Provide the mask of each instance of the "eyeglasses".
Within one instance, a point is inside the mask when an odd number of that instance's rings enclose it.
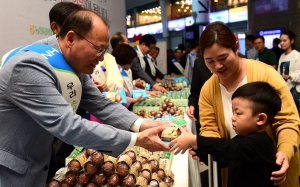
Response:
[[[97,57],[101,56],[101,55],[106,53],[107,51],[108,53],[109,47],[105,49],[102,49],[98,47],[94,44],[88,40],[80,34],[78,32],[74,31],[74,33],[78,35],[80,37],[87,41],[88,43],[92,44],[97,51],[96,56],[99,56]]]

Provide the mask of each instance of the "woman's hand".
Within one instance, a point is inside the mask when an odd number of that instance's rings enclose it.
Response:
[[[141,94],[137,97],[132,99],[131,103],[141,102],[145,100],[146,99],[142,98],[142,94]]]
[[[285,81],[286,81],[292,77],[289,75],[284,75],[282,76]]]
[[[272,172],[271,180],[274,182],[274,185],[279,185],[283,183],[286,179],[287,169],[288,171],[289,165],[289,159],[287,155],[285,153],[281,152],[277,152],[276,157],[276,163],[279,167],[280,165],[280,170]]]
[[[194,116],[195,109],[194,106],[190,106],[187,111],[187,114],[191,120],[196,121],[197,120]]]
[[[93,79],[93,82],[96,87],[102,92],[103,92],[107,90],[107,84],[106,83],[102,83]]]

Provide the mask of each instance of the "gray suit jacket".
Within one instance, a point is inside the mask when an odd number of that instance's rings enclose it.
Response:
[[[55,72],[48,62],[39,54],[32,52],[21,52],[10,59],[0,72],[0,182],[0,186],[44,187],[46,180],[50,159],[53,140],[56,137],[69,144],[76,145],[101,150],[111,151],[110,155],[117,156],[129,145],[132,135],[128,130],[133,123],[138,117],[120,104],[114,103],[103,96],[93,84],[88,76],[83,74],[79,77],[82,84],[82,93],[81,106],[107,124],[100,124],[86,120],[75,114],[70,106],[65,100],[61,94],[61,90],[59,82]],[[58,44],[54,35],[42,41],[41,43],[50,44],[58,48]]]
[[[135,57],[133,61],[132,67],[131,67],[133,78],[134,80],[138,78],[140,78],[151,85],[151,88],[155,83],[155,82],[143,69],[140,64],[140,59],[137,57]]]

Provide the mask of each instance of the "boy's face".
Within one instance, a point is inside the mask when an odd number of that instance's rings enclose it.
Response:
[[[233,128],[238,135],[246,136],[253,132],[259,131],[258,130],[258,128],[257,123],[259,119],[258,115],[253,116],[252,113],[252,107],[253,103],[241,98],[234,98],[232,101],[232,108],[233,112],[232,121]]]

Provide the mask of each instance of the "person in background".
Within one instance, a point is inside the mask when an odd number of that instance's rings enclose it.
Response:
[[[175,51],[175,58],[168,62],[167,67],[167,73],[172,76],[178,75],[182,75],[184,74],[184,70],[181,64],[182,54],[183,56],[182,50],[178,48]]]
[[[277,69],[277,66],[278,62],[276,56],[276,54],[271,50],[266,48],[265,45],[265,40],[263,36],[256,36],[254,39],[254,44],[255,48],[258,52],[258,57],[257,55],[256,60],[258,60],[267,64],[271,66],[276,69]]]
[[[279,47],[280,40],[279,38],[275,38],[273,41],[273,48],[271,50],[276,54],[277,62],[277,66],[275,67],[278,67],[278,64],[280,56],[284,53],[284,50]]]
[[[199,43],[196,41],[192,41],[189,46],[191,50],[189,54],[188,53],[187,61],[184,71],[184,76],[188,79],[191,84],[192,81],[193,71],[194,65],[194,61],[198,58],[197,53],[199,50]]]
[[[136,51],[130,46],[126,44],[118,44],[114,49],[112,52],[112,54],[115,58],[118,65],[119,72],[120,72],[123,78],[124,82],[124,86],[126,93],[126,95],[127,103],[123,105],[127,107],[127,108],[132,104],[138,102],[144,101],[145,99],[141,95],[135,98],[132,98],[132,94],[134,87],[132,80],[128,75],[127,71],[131,68],[133,61],[133,60],[137,55]]]
[[[147,54],[149,55],[152,57],[152,61],[157,67],[157,60],[156,60],[160,52],[160,48],[158,47],[154,47],[156,48],[151,49],[149,53]]]
[[[146,68],[150,69],[151,73],[155,71],[155,67],[149,67],[149,64],[146,56],[152,48],[155,48],[156,43],[156,39],[151,35],[147,34],[140,38],[139,43],[136,47],[135,49],[137,53],[137,57],[134,59],[132,67],[131,67],[133,79],[137,79],[139,78],[150,84],[151,88],[155,90],[163,92],[167,92],[168,91],[164,88],[155,83],[155,79],[153,80],[151,76],[150,76],[145,72]]]
[[[163,82],[163,79],[168,80],[173,80],[173,79],[163,74],[157,67],[157,63],[156,59],[159,54],[160,50],[158,47],[156,47],[151,49],[147,56],[147,60],[149,64],[149,66],[148,67],[151,65],[151,62],[154,66],[155,70],[152,76],[152,73],[149,67],[148,69],[146,65],[146,71],[150,77],[151,76],[156,82]]]
[[[275,117],[273,123],[266,128],[266,131],[275,143],[275,149],[276,163],[281,169],[277,171],[273,171],[271,179],[275,185],[280,185],[280,187],[299,187],[299,183],[298,179],[300,171],[299,170],[299,123],[300,125],[299,116],[296,107],[293,103],[293,99],[285,82],[274,68],[258,61],[242,58],[238,54],[239,44],[233,32],[222,22],[214,22],[207,25],[200,38],[200,50],[203,55],[207,67],[214,73],[208,81],[202,86],[199,102],[200,114],[200,122],[201,126],[200,133],[201,136],[222,138],[232,139],[236,134],[232,128],[231,118],[232,114],[231,96],[236,89],[247,83],[259,81],[268,82],[271,86],[280,91],[280,95],[282,102],[281,109]],[[223,183],[223,187],[227,187],[227,173],[224,169],[222,173]]]
[[[84,9],[72,12],[64,22],[58,35],[51,36],[39,42],[43,44],[30,45],[30,47],[38,46],[42,50],[41,46],[52,49],[54,54],[50,58],[58,57],[61,64],[67,63],[73,78],[59,77],[55,67],[42,55],[33,50],[13,51],[18,53],[6,59],[0,73],[0,80],[1,90],[0,103],[7,103],[0,106],[0,156],[1,160],[0,167],[1,173],[0,186],[21,186],[25,187],[40,186],[45,186],[54,137],[68,143],[105,152],[112,156],[117,156],[132,145],[143,147],[152,151],[169,150],[168,146],[157,137],[165,127],[158,122],[154,123],[141,119],[121,105],[113,102],[103,96],[93,84],[88,74],[92,73],[98,61],[102,61],[108,48],[109,35],[107,23],[93,11]],[[83,119],[74,112],[74,108],[67,101],[69,97],[78,98],[82,107],[109,125],[103,125]],[[60,87],[62,83],[66,85],[69,81],[73,81],[65,87]],[[71,93],[62,91],[63,89],[72,89]],[[138,133],[129,132],[130,129]],[[81,87],[82,93],[78,92]]]
[[[246,58],[251,59],[256,59],[257,55],[258,55],[258,51],[255,49],[254,44],[254,40],[255,36],[253,35],[246,35]]]
[[[172,49],[168,49],[167,52],[167,63],[173,59],[174,57],[174,51]]]
[[[112,48],[113,49],[114,49],[120,44],[125,44],[129,45],[129,41],[126,35],[121,32],[119,32],[115,33],[111,38],[110,41]],[[133,85],[141,89],[144,89],[144,81],[139,78],[135,80],[133,80]],[[132,73],[130,69],[130,72],[126,72],[131,74],[131,79],[132,77]]]
[[[279,60],[278,71],[283,78],[286,82],[291,92],[298,110],[299,113],[300,89],[300,54],[295,48],[295,41],[296,37],[294,33],[289,30],[285,30],[280,36],[280,44],[284,52],[281,56]]]
[[[232,121],[232,127],[237,135],[232,139],[207,137],[195,135],[186,128],[180,127],[181,135],[176,139],[171,141],[169,145],[172,145],[170,151],[176,150],[175,155],[181,152],[183,153],[188,149],[192,148],[197,154],[197,155],[205,153],[214,155],[217,159],[218,163],[222,162],[228,166],[229,173],[228,178],[228,187],[275,187],[272,181],[270,180],[272,172],[278,169],[275,162],[274,148],[272,139],[268,135],[265,128],[272,123],[276,114],[281,110],[281,100],[279,91],[275,90],[271,85],[265,82],[251,82],[240,87],[232,94],[232,106],[233,116],[231,117]]]
[[[186,66],[186,63],[187,55],[190,51],[191,50],[183,45],[185,44],[179,44],[177,47],[177,49],[181,49],[182,53],[182,55],[180,61],[179,61],[181,66],[184,67]]]

